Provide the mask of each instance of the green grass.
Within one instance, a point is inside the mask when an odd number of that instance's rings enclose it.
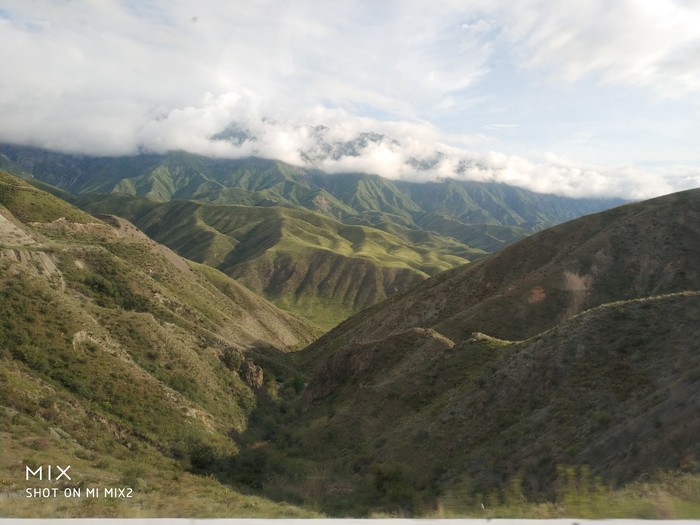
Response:
[[[50,222],[62,218],[72,222],[80,223],[97,222],[94,218],[56,197],[38,189],[19,179],[0,170],[0,204],[8,209],[20,220],[26,222]]]
[[[306,211],[274,207],[216,206],[184,201],[175,201],[148,207],[123,197],[99,198],[86,209],[114,212],[125,215],[156,240],[165,244],[184,256],[219,269],[282,308],[305,317],[326,330],[363,308],[401,291],[429,276],[467,261],[461,255],[466,248],[456,241],[428,234],[409,243],[400,237],[366,226],[343,224],[333,219]]]
[[[0,455],[3,494],[22,490],[24,464],[72,464],[79,483],[107,486],[134,485],[138,496],[132,501],[31,501],[24,498],[3,499],[3,516],[231,516],[309,516],[313,513],[244,494],[226,483],[225,461],[239,452],[231,433],[244,433],[259,401],[275,391],[274,376],[290,368],[284,353],[310,342],[318,330],[303,319],[289,316],[216,270],[189,263],[157,245],[123,221],[105,217],[105,222],[33,222],[39,218],[51,219],[51,213],[72,210],[68,204],[59,205],[39,192],[33,200],[42,206],[22,215],[22,199],[5,200],[24,219],[8,218],[39,241],[29,247],[17,246],[0,260],[0,424],[3,446]],[[227,351],[240,354],[246,367],[268,375],[260,393],[240,369],[229,369],[222,359]],[[22,191],[35,192],[10,179]]]
[[[501,492],[475,496],[467,490],[455,490],[441,497],[431,517],[438,518],[476,517],[489,519],[502,518],[541,519],[564,518],[597,519],[697,519],[700,514],[700,476],[682,472],[659,472],[649,481],[631,483],[617,490],[613,490],[590,478],[585,468],[580,469],[571,468],[560,468],[560,483],[554,501],[540,503],[528,501],[524,495],[518,479],[514,479],[510,487]]]

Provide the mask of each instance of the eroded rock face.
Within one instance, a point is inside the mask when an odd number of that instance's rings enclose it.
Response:
[[[264,377],[263,369],[257,365],[250,359],[245,359],[241,365],[240,370],[240,378],[250,387],[254,389],[262,388]]]
[[[18,246],[37,245],[38,241],[26,231],[6,218],[1,212],[0,214],[0,238],[4,244],[12,246]]]
[[[12,221],[0,213],[0,260],[7,260],[19,263],[37,272],[41,275],[50,278],[56,276],[62,281],[61,274],[56,265],[54,254],[40,250],[43,246],[33,234],[20,225]],[[6,211],[9,217],[13,216]]]

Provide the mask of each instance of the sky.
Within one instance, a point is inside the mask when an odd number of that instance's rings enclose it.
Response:
[[[30,145],[85,155],[118,155],[175,150],[233,158],[255,155],[332,172],[366,171],[394,179],[427,180],[450,177],[497,181],[569,196],[613,196],[640,199],[700,186],[700,0],[326,0],[192,1],[177,0],[0,0],[0,142]]]

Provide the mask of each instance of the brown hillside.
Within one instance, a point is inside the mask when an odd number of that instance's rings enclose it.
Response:
[[[415,485],[485,494],[519,479],[528,498],[549,498],[557,488],[559,466],[586,465],[593,476],[615,486],[661,469],[688,468],[689,461],[700,456],[700,394],[700,354],[697,343],[700,333],[700,292],[688,292],[649,299],[614,303],[590,310],[537,337],[516,344],[477,334],[457,344],[429,329],[416,328],[373,342],[345,346],[320,365],[304,395],[305,416],[297,428],[307,448],[320,458],[353,466],[374,463],[402,465],[403,475]]]

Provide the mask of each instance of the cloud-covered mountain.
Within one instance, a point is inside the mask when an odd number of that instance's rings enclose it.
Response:
[[[22,147],[1,146],[7,167],[80,195],[79,204],[94,213],[113,213],[124,217],[183,256],[216,267],[277,304],[329,328],[350,315],[385,298],[404,291],[430,275],[480,257],[542,228],[620,203],[613,199],[577,199],[536,193],[504,184],[461,181],[448,178],[440,182],[391,181],[380,176],[360,173],[331,174],[258,158],[233,160],[207,158],[182,152],[126,157],[81,157]],[[364,134],[350,141],[325,143],[318,153],[327,157],[351,158],[375,144],[400,145],[379,134]],[[255,139],[240,128],[229,128],[229,135],[246,143]],[[185,204],[183,199],[200,201]],[[317,128],[319,136],[327,132]]]
[[[382,122],[370,119],[359,119],[330,110],[320,110],[314,114],[303,117],[329,123],[301,125],[261,117],[258,121],[233,121],[209,137],[209,142],[203,143],[201,153],[218,156],[237,157],[248,155],[279,159],[293,164],[320,169],[330,173],[356,171],[375,173],[394,180],[431,181],[447,178],[485,182],[501,182],[526,188],[535,191],[576,197],[591,196],[614,196],[645,198],[700,185],[700,174],[695,168],[681,165],[663,169],[626,164],[608,165],[574,162],[549,154],[536,161],[517,155],[508,155],[493,151],[478,153],[473,151],[482,140],[478,137],[458,137],[441,133],[424,124]]]

